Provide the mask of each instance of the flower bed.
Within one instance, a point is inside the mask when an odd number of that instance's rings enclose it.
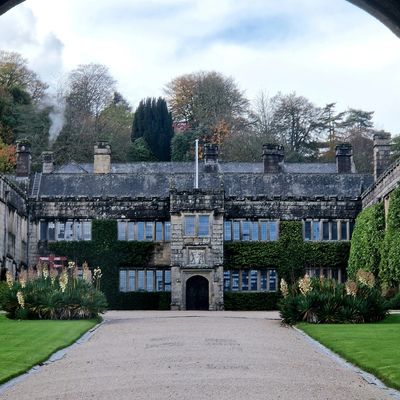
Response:
[[[311,278],[306,275],[296,283],[290,286],[282,279],[280,286],[283,297],[279,304],[280,313],[284,323],[291,325],[301,321],[306,321],[312,323],[359,323],[374,322],[382,320],[386,317],[388,310],[388,302],[382,297],[381,290],[376,286],[373,274],[363,270],[359,270],[355,281],[349,281],[344,284],[340,284],[334,280],[321,278]]]
[[[82,277],[78,277],[78,269],[74,262],[70,262],[67,267],[59,271],[53,268],[49,269],[46,265],[38,265],[35,269],[31,268],[20,273],[18,279],[14,281],[10,273],[7,273],[8,290],[1,291],[0,306],[6,311],[9,318],[26,319],[84,319],[95,318],[106,309],[107,303],[104,294],[100,291],[101,271],[96,268],[93,279],[87,264],[83,264]]]

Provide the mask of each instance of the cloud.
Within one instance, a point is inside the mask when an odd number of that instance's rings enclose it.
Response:
[[[336,101],[341,108],[353,107],[375,110],[377,125],[400,134],[400,123],[396,106],[399,102],[400,84],[400,41],[385,27],[368,14],[344,0],[332,2],[324,0],[251,0],[115,0],[111,3],[105,0],[29,0],[0,18],[0,48],[4,47],[3,33],[15,39],[10,46],[30,59],[34,67],[48,80],[82,63],[97,62],[107,65],[119,83],[119,89],[135,106],[144,97],[162,95],[164,85],[179,74],[202,70],[215,70],[234,77],[250,98],[255,98],[260,90],[267,90],[272,96],[279,90],[286,92],[296,91],[319,105]]]

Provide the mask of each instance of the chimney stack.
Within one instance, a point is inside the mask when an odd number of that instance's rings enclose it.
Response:
[[[100,141],[95,144],[94,149],[94,174],[105,174],[110,173],[111,169],[111,147],[107,141]]]
[[[45,174],[49,174],[53,172],[54,170],[54,153],[49,151],[44,151],[46,152],[42,152],[41,156],[42,160],[42,173]]]
[[[205,144],[204,147],[204,155],[205,171],[208,172],[217,172],[218,170],[218,162],[219,150],[218,145],[212,144]]]
[[[25,141],[18,141],[16,145],[16,178],[27,178],[30,176],[31,168],[31,146],[29,142]]]
[[[284,147],[280,145],[270,144],[263,144],[263,153],[264,173],[277,173],[282,172],[282,166],[284,158]]]
[[[390,156],[391,144],[390,146],[391,137],[390,133],[383,132],[379,132],[374,134],[373,139],[373,146],[374,178],[375,182],[381,174],[389,167],[390,163]]]
[[[337,173],[342,174],[349,174],[353,172],[353,156],[352,145],[349,143],[338,144],[335,148],[336,154],[336,161]]]

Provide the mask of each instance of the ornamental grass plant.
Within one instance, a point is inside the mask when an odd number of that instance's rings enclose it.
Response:
[[[373,273],[358,270],[355,281],[349,281],[344,284],[339,283],[332,279],[320,278],[311,278],[307,275],[294,284],[289,286],[283,279],[280,284],[283,297],[279,304],[280,313],[284,324],[292,325],[304,321],[311,323],[359,323],[376,322],[384,319],[388,312],[389,303],[383,298],[380,288],[376,285]]]
[[[59,272],[53,268],[49,269],[46,265],[37,265],[36,270],[32,268],[19,274],[18,279],[14,281],[11,274],[7,273],[7,289],[0,292],[0,307],[6,312],[8,317],[14,319],[41,319],[60,320],[97,318],[107,307],[107,301],[100,289],[101,272],[97,274],[97,278],[93,281],[87,265],[83,266],[82,278],[78,277],[78,269],[75,263],[69,263],[68,267]]]

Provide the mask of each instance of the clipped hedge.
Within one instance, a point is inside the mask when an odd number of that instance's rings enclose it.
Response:
[[[224,306],[225,310],[230,311],[269,311],[278,309],[278,303],[280,299],[280,295],[276,292],[248,292],[250,293],[242,292],[224,292]]]
[[[135,292],[121,293],[116,297],[115,302],[115,307],[120,310],[169,310],[171,301],[171,292]]]
[[[363,210],[357,217],[352,239],[348,267],[348,276],[354,280],[357,270],[361,268],[372,273],[377,277],[379,273],[379,266],[381,259],[381,249],[385,231],[385,215],[383,203],[379,203]]]
[[[350,242],[318,242],[304,241],[303,236],[302,221],[281,221],[280,228],[279,240],[275,242],[235,242],[225,243],[224,260],[224,269],[236,269],[277,268],[278,275],[289,282],[294,282],[300,277],[304,275],[305,268],[310,267],[346,268],[348,260],[350,248]]]

